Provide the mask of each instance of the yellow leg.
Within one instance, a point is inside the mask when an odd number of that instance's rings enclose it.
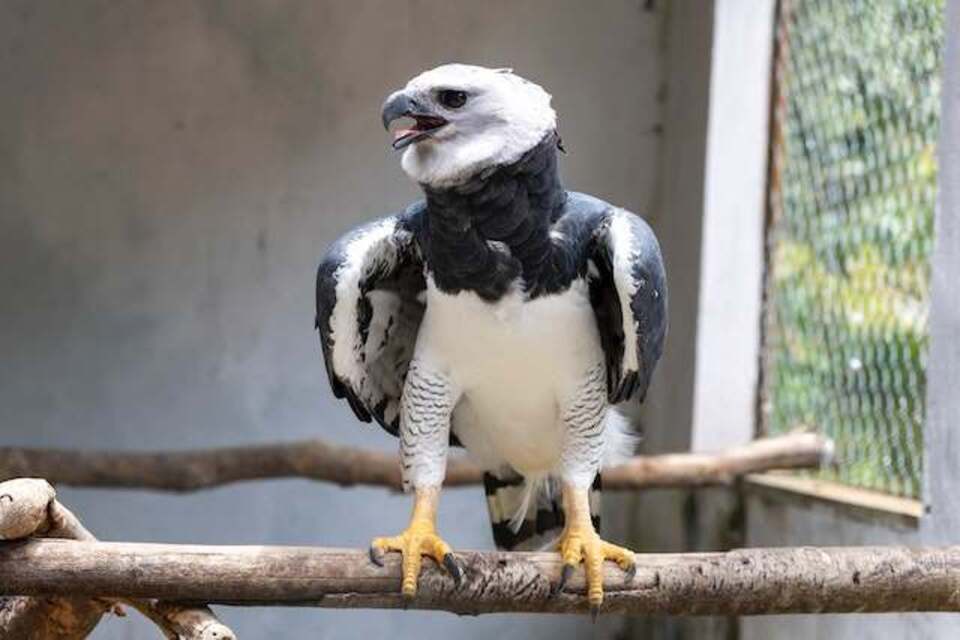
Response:
[[[407,529],[397,536],[375,538],[371,544],[370,557],[375,564],[382,566],[384,553],[388,551],[399,551],[402,556],[402,594],[409,599],[416,595],[423,554],[432,557],[437,564],[446,568],[458,585],[461,580],[463,572],[461,564],[452,553],[450,546],[437,535],[435,530],[436,512],[440,489],[435,487],[416,488],[413,513]]]
[[[581,562],[585,565],[585,573],[588,592],[588,600],[595,617],[603,600],[603,561],[608,560],[615,561],[627,574],[627,579],[631,580],[636,569],[634,553],[628,549],[611,544],[601,539],[594,528],[590,516],[589,499],[589,489],[563,483],[563,503],[566,523],[558,547],[564,563],[559,588],[560,590]]]

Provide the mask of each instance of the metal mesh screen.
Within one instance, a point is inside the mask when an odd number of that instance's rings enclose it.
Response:
[[[836,440],[838,466],[825,474],[844,483],[910,497],[920,495],[930,266],[937,178],[936,147],[938,137],[944,8],[943,0],[783,0],[779,11],[775,70],[761,408],[763,427],[772,434],[802,427],[819,429]]]

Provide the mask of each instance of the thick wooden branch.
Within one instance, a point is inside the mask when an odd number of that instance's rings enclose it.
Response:
[[[115,452],[17,448],[0,448],[0,478],[27,476],[43,477],[56,484],[83,486],[132,488],[178,491],[192,491],[239,481],[273,478],[300,477],[343,485],[372,485],[401,490],[399,462],[396,455],[310,440],[285,444],[224,448],[195,451],[143,452]],[[760,440],[716,454],[676,454],[635,457],[623,465],[603,470],[604,489],[620,490],[656,487],[692,487],[730,483],[737,476],[774,469],[818,467],[832,455],[832,443],[827,439],[814,433],[796,433]],[[481,482],[481,471],[465,459],[455,456],[449,463],[445,485],[450,486],[472,485]]]
[[[156,624],[169,640],[232,640],[234,636],[231,630],[221,623],[206,606],[179,604],[150,599],[116,598],[83,598],[74,592],[57,597],[25,597],[20,595],[0,601],[0,630],[3,638],[20,638],[24,640],[77,640],[87,637],[106,611],[119,610],[115,602],[122,602],[135,608]],[[37,537],[62,538],[94,543],[97,539],[81,523],[72,512],[56,500],[55,490],[47,481],[36,478],[18,478],[0,483],[0,540],[19,540]]]
[[[461,552],[468,571],[460,587],[430,562],[425,563],[418,596],[408,603],[400,595],[400,560],[392,553],[383,568],[374,565],[362,551],[295,547],[171,545],[34,540],[0,545],[0,594],[154,598],[242,605],[304,605],[337,608],[398,608],[442,609],[467,615],[494,612],[575,612],[586,611],[582,570],[577,571],[564,593],[552,594],[562,567],[557,553]],[[605,569],[605,611],[640,614],[701,614],[734,615],[847,612],[960,611],[960,547],[917,549],[899,547],[746,549],[723,553],[639,554],[635,580],[626,585],[624,575],[612,562]]]

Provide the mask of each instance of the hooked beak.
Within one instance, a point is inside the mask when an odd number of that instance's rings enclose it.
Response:
[[[396,131],[392,144],[393,148],[398,150],[430,137],[432,133],[447,124],[447,120],[424,109],[418,101],[401,90],[390,95],[384,103],[381,115],[384,128],[388,130],[391,123],[399,118],[408,117],[414,120],[414,126],[401,128]]]

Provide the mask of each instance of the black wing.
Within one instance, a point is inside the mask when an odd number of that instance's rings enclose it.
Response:
[[[604,217],[593,233],[590,251],[590,261],[596,270],[590,273],[591,301],[596,315],[607,366],[608,394],[611,403],[623,402],[637,395],[643,401],[656,365],[661,356],[667,328],[667,292],[665,274],[660,248],[653,231],[640,217],[621,209],[611,209]]]
[[[399,429],[400,399],[404,381],[414,349],[425,306],[424,301],[425,284],[422,262],[413,231],[420,212],[411,210],[404,214],[388,217],[355,229],[340,239],[328,251],[318,267],[316,291],[316,321],[326,366],[334,396],[346,399],[359,419],[369,423],[373,417],[388,432],[396,436]]]

